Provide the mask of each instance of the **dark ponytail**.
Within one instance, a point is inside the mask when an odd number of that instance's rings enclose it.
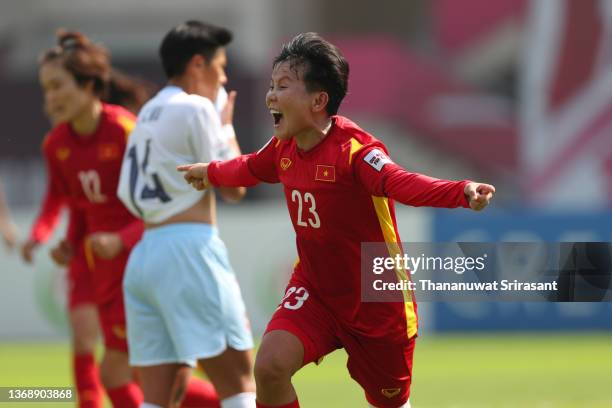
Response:
[[[106,102],[123,106],[135,114],[150,97],[155,89],[154,85],[146,81],[132,77],[112,68],[109,51],[101,44],[94,43],[86,36],[79,32],[60,29],[56,32],[57,45],[43,53],[39,61],[39,65],[56,60],[61,61],[62,65],[74,78],[78,85],[82,87],[91,82],[94,94],[102,100]]]
[[[104,97],[111,73],[110,54],[104,46],[91,42],[88,37],[81,33],[76,31],[68,31],[61,29],[56,34],[58,45],[44,52],[40,59],[40,65],[55,60],[61,60],[65,69],[72,74],[78,85],[82,87],[91,81],[93,84],[93,93],[100,97]]]

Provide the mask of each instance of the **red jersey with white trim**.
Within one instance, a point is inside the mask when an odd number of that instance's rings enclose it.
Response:
[[[116,193],[122,161],[128,137],[135,123],[134,115],[122,107],[104,103],[98,127],[92,135],[85,137],[76,134],[68,122],[59,124],[47,135],[43,143],[43,152],[47,164],[48,178],[48,187],[41,211],[32,228],[31,237],[39,241],[46,240],[55,226],[61,205],[65,202],[71,210],[68,238],[75,244],[87,235],[96,232],[116,232],[120,234],[126,248],[130,248],[139,240],[143,230],[142,222],[131,215],[118,198]],[[100,292],[108,292],[114,289],[104,287],[95,289]]]
[[[327,136],[311,150],[301,151],[293,139],[281,141],[274,138],[257,153],[242,156],[226,162],[214,162],[209,166],[208,175],[212,184],[225,186],[252,185],[260,181],[283,184],[287,205],[295,231],[299,261],[294,271],[294,278],[305,284],[322,303],[326,305],[346,328],[358,334],[395,341],[403,341],[416,335],[417,331],[416,303],[409,297],[405,303],[361,303],[361,270],[360,259],[362,242],[386,242],[392,257],[401,250],[394,210],[394,199],[411,206],[468,207],[464,191],[467,181],[455,182],[436,179],[407,171],[391,161],[384,145],[347,118],[333,115],[333,124]]]

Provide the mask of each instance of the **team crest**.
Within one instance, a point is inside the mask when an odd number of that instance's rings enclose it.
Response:
[[[381,392],[386,398],[390,399],[396,396],[401,392],[401,388],[383,388],[381,391]]]
[[[121,153],[118,144],[107,143],[109,144],[101,144],[98,150],[98,154],[99,160],[104,161],[112,160],[117,159],[121,157]]]
[[[281,158],[280,165],[281,169],[284,171],[288,169],[291,165],[292,161],[288,158]]]
[[[70,149],[66,147],[61,147],[63,148],[58,148],[56,152],[56,156],[58,160],[63,161],[67,159],[70,155]]]

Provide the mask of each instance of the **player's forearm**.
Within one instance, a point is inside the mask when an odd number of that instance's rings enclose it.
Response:
[[[242,200],[246,194],[246,187],[219,187],[218,190],[222,198],[226,201],[232,203],[236,203]]]
[[[134,220],[122,229],[117,232],[122,242],[125,249],[130,250],[136,245],[141,238],[144,231],[144,223],[140,220]]]
[[[411,173],[398,166],[389,173],[385,180],[384,190],[387,196],[407,205],[416,206],[424,206],[450,208],[463,207],[469,207],[469,203],[465,195],[464,190],[466,185],[470,181],[451,181],[438,179],[415,173]]]
[[[259,179],[254,176],[249,168],[248,161],[252,155],[242,155],[231,160],[220,162],[212,162],[208,168],[208,179],[213,186],[220,187],[246,187],[253,186],[259,183]]]
[[[231,159],[240,157],[242,153],[232,124],[231,123],[223,126],[223,131],[228,145],[230,149]],[[227,202],[236,203],[242,200],[246,194],[246,188],[241,186],[239,187],[219,187],[218,191],[222,198]]]
[[[47,192],[40,212],[31,229],[30,238],[31,241],[40,242],[44,242],[48,240],[59,222],[60,211],[63,205],[63,198],[52,194],[51,192]]]

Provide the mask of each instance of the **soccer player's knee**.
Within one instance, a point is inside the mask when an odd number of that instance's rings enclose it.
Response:
[[[70,322],[72,334],[72,346],[76,354],[90,353],[94,351],[98,340],[98,336],[97,315],[92,315],[86,310],[82,308],[71,312],[70,317]]]
[[[100,364],[99,368],[100,372],[100,379],[105,388],[108,388],[112,386],[114,382],[113,380],[115,371],[112,363],[104,360]]]
[[[103,359],[100,365],[100,379],[105,388],[113,388],[130,381],[132,376],[127,357],[127,353],[111,351],[107,350]]]
[[[79,335],[79,334],[75,332],[72,337],[72,346],[75,354],[89,354],[94,352],[96,347],[97,340],[96,336]]]
[[[258,383],[265,383],[285,381],[291,378],[291,368],[286,360],[282,358],[277,354],[271,353],[265,353],[267,354],[257,356],[255,363],[255,378]]]

